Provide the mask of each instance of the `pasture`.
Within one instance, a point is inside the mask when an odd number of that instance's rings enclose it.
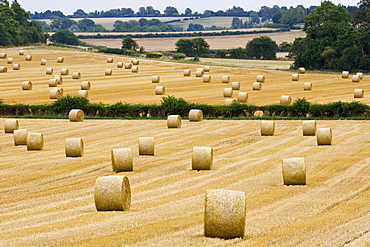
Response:
[[[0,246],[326,246],[368,246],[370,237],[370,161],[369,157],[370,141],[369,123],[365,120],[317,121],[317,126],[331,128],[333,132],[333,144],[326,146],[317,146],[315,136],[302,136],[302,121],[275,121],[276,127],[274,136],[260,136],[260,120],[205,120],[198,122],[183,120],[181,128],[167,129],[166,120],[85,120],[79,123],[67,120],[19,119],[19,128],[44,135],[44,150],[28,152],[26,146],[14,146],[13,134],[1,132],[0,220]],[[8,72],[1,74],[0,97],[4,102],[31,104],[50,103],[48,80],[54,75],[45,75],[46,68],[53,68],[55,76],[63,68],[69,68],[70,74],[63,77],[64,94],[77,95],[82,81],[91,81],[89,100],[93,102],[114,103],[119,101],[131,103],[160,103],[162,95],[154,95],[154,88],[159,85],[165,86],[167,95],[182,97],[188,101],[213,104],[224,104],[223,89],[231,85],[221,82],[222,76],[227,75],[234,81],[241,81],[241,91],[249,93],[248,103],[259,105],[278,103],[281,95],[291,95],[293,99],[304,97],[311,102],[352,101],[354,88],[365,89],[365,96],[359,101],[369,104],[370,100],[366,92],[370,91],[367,74],[358,84],[342,78],[340,73],[315,73],[309,71],[299,77],[299,81],[292,81],[292,74],[297,71],[214,66],[210,66],[211,83],[205,83],[195,75],[195,70],[203,65],[174,63],[141,59],[138,73],[116,67],[117,61],[130,62],[130,57],[76,51],[39,48],[26,49],[26,55],[32,55],[32,61],[25,61],[25,56],[18,55],[18,49],[1,49],[13,59],[13,63],[21,64],[21,70],[15,70],[1,58],[0,66],[8,66]],[[204,237],[204,196],[207,189],[225,189],[246,192],[246,225],[244,238],[226,239]],[[117,174],[112,171],[110,151],[117,148],[131,148],[134,160],[133,172],[121,172],[117,175],[126,175],[130,181],[132,197],[130,210],[97,212],[94,202],[94,184],[98,177]],[[307,184],[300,186],[285,186],[282,180],[282,158],[305,157],[307,172]],[[193,146],[214,147],[213,169],[200,171],[191,170],[191,154]],[[67,158],[64,151],[66,138],[83,138],[85,154],[78,158]],[[155,138],[155,156],[138,155],[138,138],[148,136]],[[267,78],[260,91],[252,91],[252,84],[261,73]],[[21,90],[22,81],[32,81],[33,90]],[[312,91],[303,91],[303,82],[313,82]],[[183,69],[192,69],[191,77],[183,77]],[[152,75],[160,75],[160,83],[151,83]],[[81,79],[72,79],[72,72],[81,72]],[[112,69],[112,75],[105,76],[104,69]],[[64,63],[57,63],[57,57],[64,57]],[[113,57],[114,63],[107,63],[107,57]],[[4,126],[5,118],[0,118],[0,126]],[[46,60],[46,65],[40,65],[41,58]]]

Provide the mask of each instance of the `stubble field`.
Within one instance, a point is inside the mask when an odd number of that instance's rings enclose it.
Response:
[[[90,120],[74,123],[67,120],[19,119],[20,128],[44,134],[45,146],[43,151],[27,151],[26,146],[14,146],[13,134],[0,134],[1,147],[0,206],[0,245],[5,246],[368,246],[370,242],[370,207],[370,160],[368,156],[370,137],[368,121],[317,121],[318,127],[330,127],[333,131],[333,146],[317,146],[315,137],[302,136],[302,121],[276,121],[275,136],[260,136],[260,121],[244,120],[240,121],[206,120],[199,122],[184,121],[180,129],[168,129],[165,120]],[[57,75],[61,68],[69,68],[71,73],[79,70],[82,76],[80,80],[73,80],[71,75],[64,77],[63,87],[65,94],[77,95],[81,81],[89,80],[92,84],[89,100],[93,102],[115,103],[119,101],[133,103],[159,103],[162,96],[153,94],[156,84],[151,83],[151,75],[159,75],[168,95],[182,97],[191,102],[223,104],[222,89],[231,85],[221,83],[221,76],[229,75],[232,81],[241,81],[241,90],[249,93],[249,103],[260,105],[278,103],[281,94],[289,94],[295,99],[304,97],[312,102],[353,101],[353,88],[369,89],[367,76],[359,83],[352,83],[350,79],[342,79],[339,74],[307,73],[297,82],[291,82],[292,71],[276,70],[262,70],[211,66],[212,83],[203,83],[201,78],[183,77],[182,71],[187,68],[195,69],[202,66],[141,60],[138,73],[116,68],[116,61],[129,61],[130,58],[71,51],[33,49],[25,51],[33,56],[33,61],[25,62],[15,49],[6,49],[8,55],[21,64],[21,70],[1,73],[0,97],[7,103],[50,103],[48,81],[51,76],[45,75],[45,67],[52,67]],[[244,238],[229,239],[205,238],[203,230],[204,194],[206,190],[216,188],[242,191],[246,193],[247,218]],[[133,201],[130,210],[125,212],[97,212],[94,203],[94,185],[97,177],[116,174],[112,171],[110,152],[113,148],[132,148],[134,159],[134,171],[118,173],[129,177]],[[305,157],[307,169],[307,186],[283,186],[280,161],[291,157]],[[210,171],[191,171],[191,152],[193,146],[206,146],[214,148],[214,165]],[[85,145],[85,155],[79,158],[66,158],[64,150],[65,138],[82,137]],[[137,148],[138,137],[154,136],[156,145],[155,156],[139,156]],[[259,74],[265,74],[266,80],[261,91],[251,91],[251,85]],[[22,91],[20,85],[23,80],[33,81],[32,91]],[[303,91],[303,82],[313,82],[313,91]],[[113,68],[113,76],[103,75],[106,68]],[[56,64],[57,56],[64,56],[64,64]],[[114,65],[106,63],[106,57],[115,57]],[[47,59],[47,66],[39,65],[42,58]],[[366,92],[362,102],[370,104]],[[0,66],[6,65],[5,60],[0,60]],[[0,119],[0,125],[4,125],[5,119]]]

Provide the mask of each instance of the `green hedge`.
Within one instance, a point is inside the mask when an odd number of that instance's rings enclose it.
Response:
[[[164,118],[169,115],[177,114],[187,118],[190,109],[201,109],[205,118],[239,118],[252,117],[256,110],[262,110],[265,117],[302,117],[325,118],[340,118],[359,117],[366,118],[370,117],[370,106],[357,101],[349,102],[338,101],[325,104],[312,104],[305,99],[296,99],[292,105],[270,104],[272,105],[260,106],[236,102],[228,105],[210,105],[206,104],[190,103],[181,98],[177,98],[173,96],[163,97],[160,105],[140,104],[131,104],[119,102],[114,104],[92,103],[87,99],[76,96],[66,96],[58,99],[53,104],[29,105],[17,104],[13,105],[5,104],[0,100],[0,116],[25,116],[66,117],[71,109],[82,109],[87,117],[104,117],[127,118]]]

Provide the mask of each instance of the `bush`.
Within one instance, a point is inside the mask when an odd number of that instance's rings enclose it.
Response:
[[[51,35],[50,40],[51,41],[57,43],[71,45],[79,45],[80,43],[79,39],[78,38],[73,32],[66,30],[60,30]]]
[[[85,112],[87,107],[89,104],[89,100],[85,98],[76,96],[72,96],[68,95],[67,96],[58,98],[52,105],[53,112],[57,113],[57,114],[61,113],[66,114],[72,109],[80,109],[84,111]]]
[[[159,58],[163,56],[163,54],[159,52],[150,52],[146,54],[146,57],[149,58]]]
[[[304,98],[298,98],[293,102],[292,106],[295,114],[300,117],[304,117],[309,113],[310,109],[311,103],[309,102]]]
[[[182,98],[177,98],[173,96],[169,96],[165,97],[162,97],[161,106],[164,111],[166,115],[181,115],[182,117],[187,116],[190,109],[190,107],[189,103]]]
[[[172,59],[177,60],[185,59],[186,57],[187,56],[183,53],[175,53],[172,58]]]

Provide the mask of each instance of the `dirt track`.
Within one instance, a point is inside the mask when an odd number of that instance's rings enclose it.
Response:
[[[260,121],[235,121],[207,120],[197,123],[185,121],[180,129],[168,129],[165,120],[86,120],[77,124],[65,120],[19,119],[20,128],[44,134],[45,146],[44,151],[27,151],[25,146],[14,146],[13,134],[0,133],[1,148],[0,157],[0,246],[280,246],[370,246],[370,164],[369,153],[370,133],[368,121],[318,121],[318,127],[331,127],[333,131],[333,146],[317,146],[315,137],[302,136],[302,121],[276,121],[275,136],[260,136]],[[184,65],[141,60],[139,74],[115,68],[115,64],[107,64],[105,55],[96,54],[29,50],[34,56],[34,61],[22,63],[21,70],[2,73],[1,96],[6,102],[33,103],[53,102],[48,97],[49,89],[44,66],[39,65],[41,57],[48,60],[48,66],[58,70],[65,67],[82,73],[81,80],[74,80],[68,75],[62,85],[66,93],[76,94],[81,81],[89,79],[92,83],[90,100],[94,102],[114,103],[121,99],[128,102],[158,103],[161,96],[154,96],[154,86],[150,80],[154,73],[162,75],[163,83],[170,93],[195,102],[223,103],[221,76],[227,74],[243,83],[242,89],[250,93],[250,101],[257,104],[277,102],[281,94],[289,92],[316,102],[336,100],[353,100],[353,88],[359,86],[368,87],[366,77],[359,83],[353,83],[337,74],[306,73],[299,82],[291,82],[291,71],[265,71],[236,68],[211,67],[212,81],[209,85],[194,77],[186,78],[182,77],[182,70],[188,67],[194,69],[200,65]],[[203,226],[204,194],[206,190],[216,188],[244,191],[247,197],[247,216],[245,237],[228,240],[204,237]],[[134,158],[134,171],[118,173],[129,177],[132,191],[131,209],[126,212],[96,212],[94,202],[94,186],[96,178],[100,176],[112,175],[110,149],[132,147]],[[290,157],[305,157],[307,169],[307,186],[284,186],[282,182],[281,160]],[[208,146],[214,148],[214,165],[211,171],[191,171],[191,151],[193,146]],[[80,158],[66,158],[64,152],[65,138],[82,137],[85,144],[85,155]],[[156,144],[156,156],[139,156],[137,148],[138,137],[154,136]],[[259,73],[264,73],[267,79],[261,92],[250,91],[251,84]],[[24,80],[34,81],[34,90],[22,91],[19,84]],[[310,80],[314,83],[313,92],[304,92],[302,83]],[[104,68],[114,68],[113,76],[104,76]],[[66,60],[64,64],[56,64],[55,58],[62,55]],[[13,50],[6,51],[20,61]],[[0,126],[4,126],[5,119],[0,119]],[[0,66],[4,65],[4,60],[0,60]],[[369,103],[366,95],[363,101]]]

